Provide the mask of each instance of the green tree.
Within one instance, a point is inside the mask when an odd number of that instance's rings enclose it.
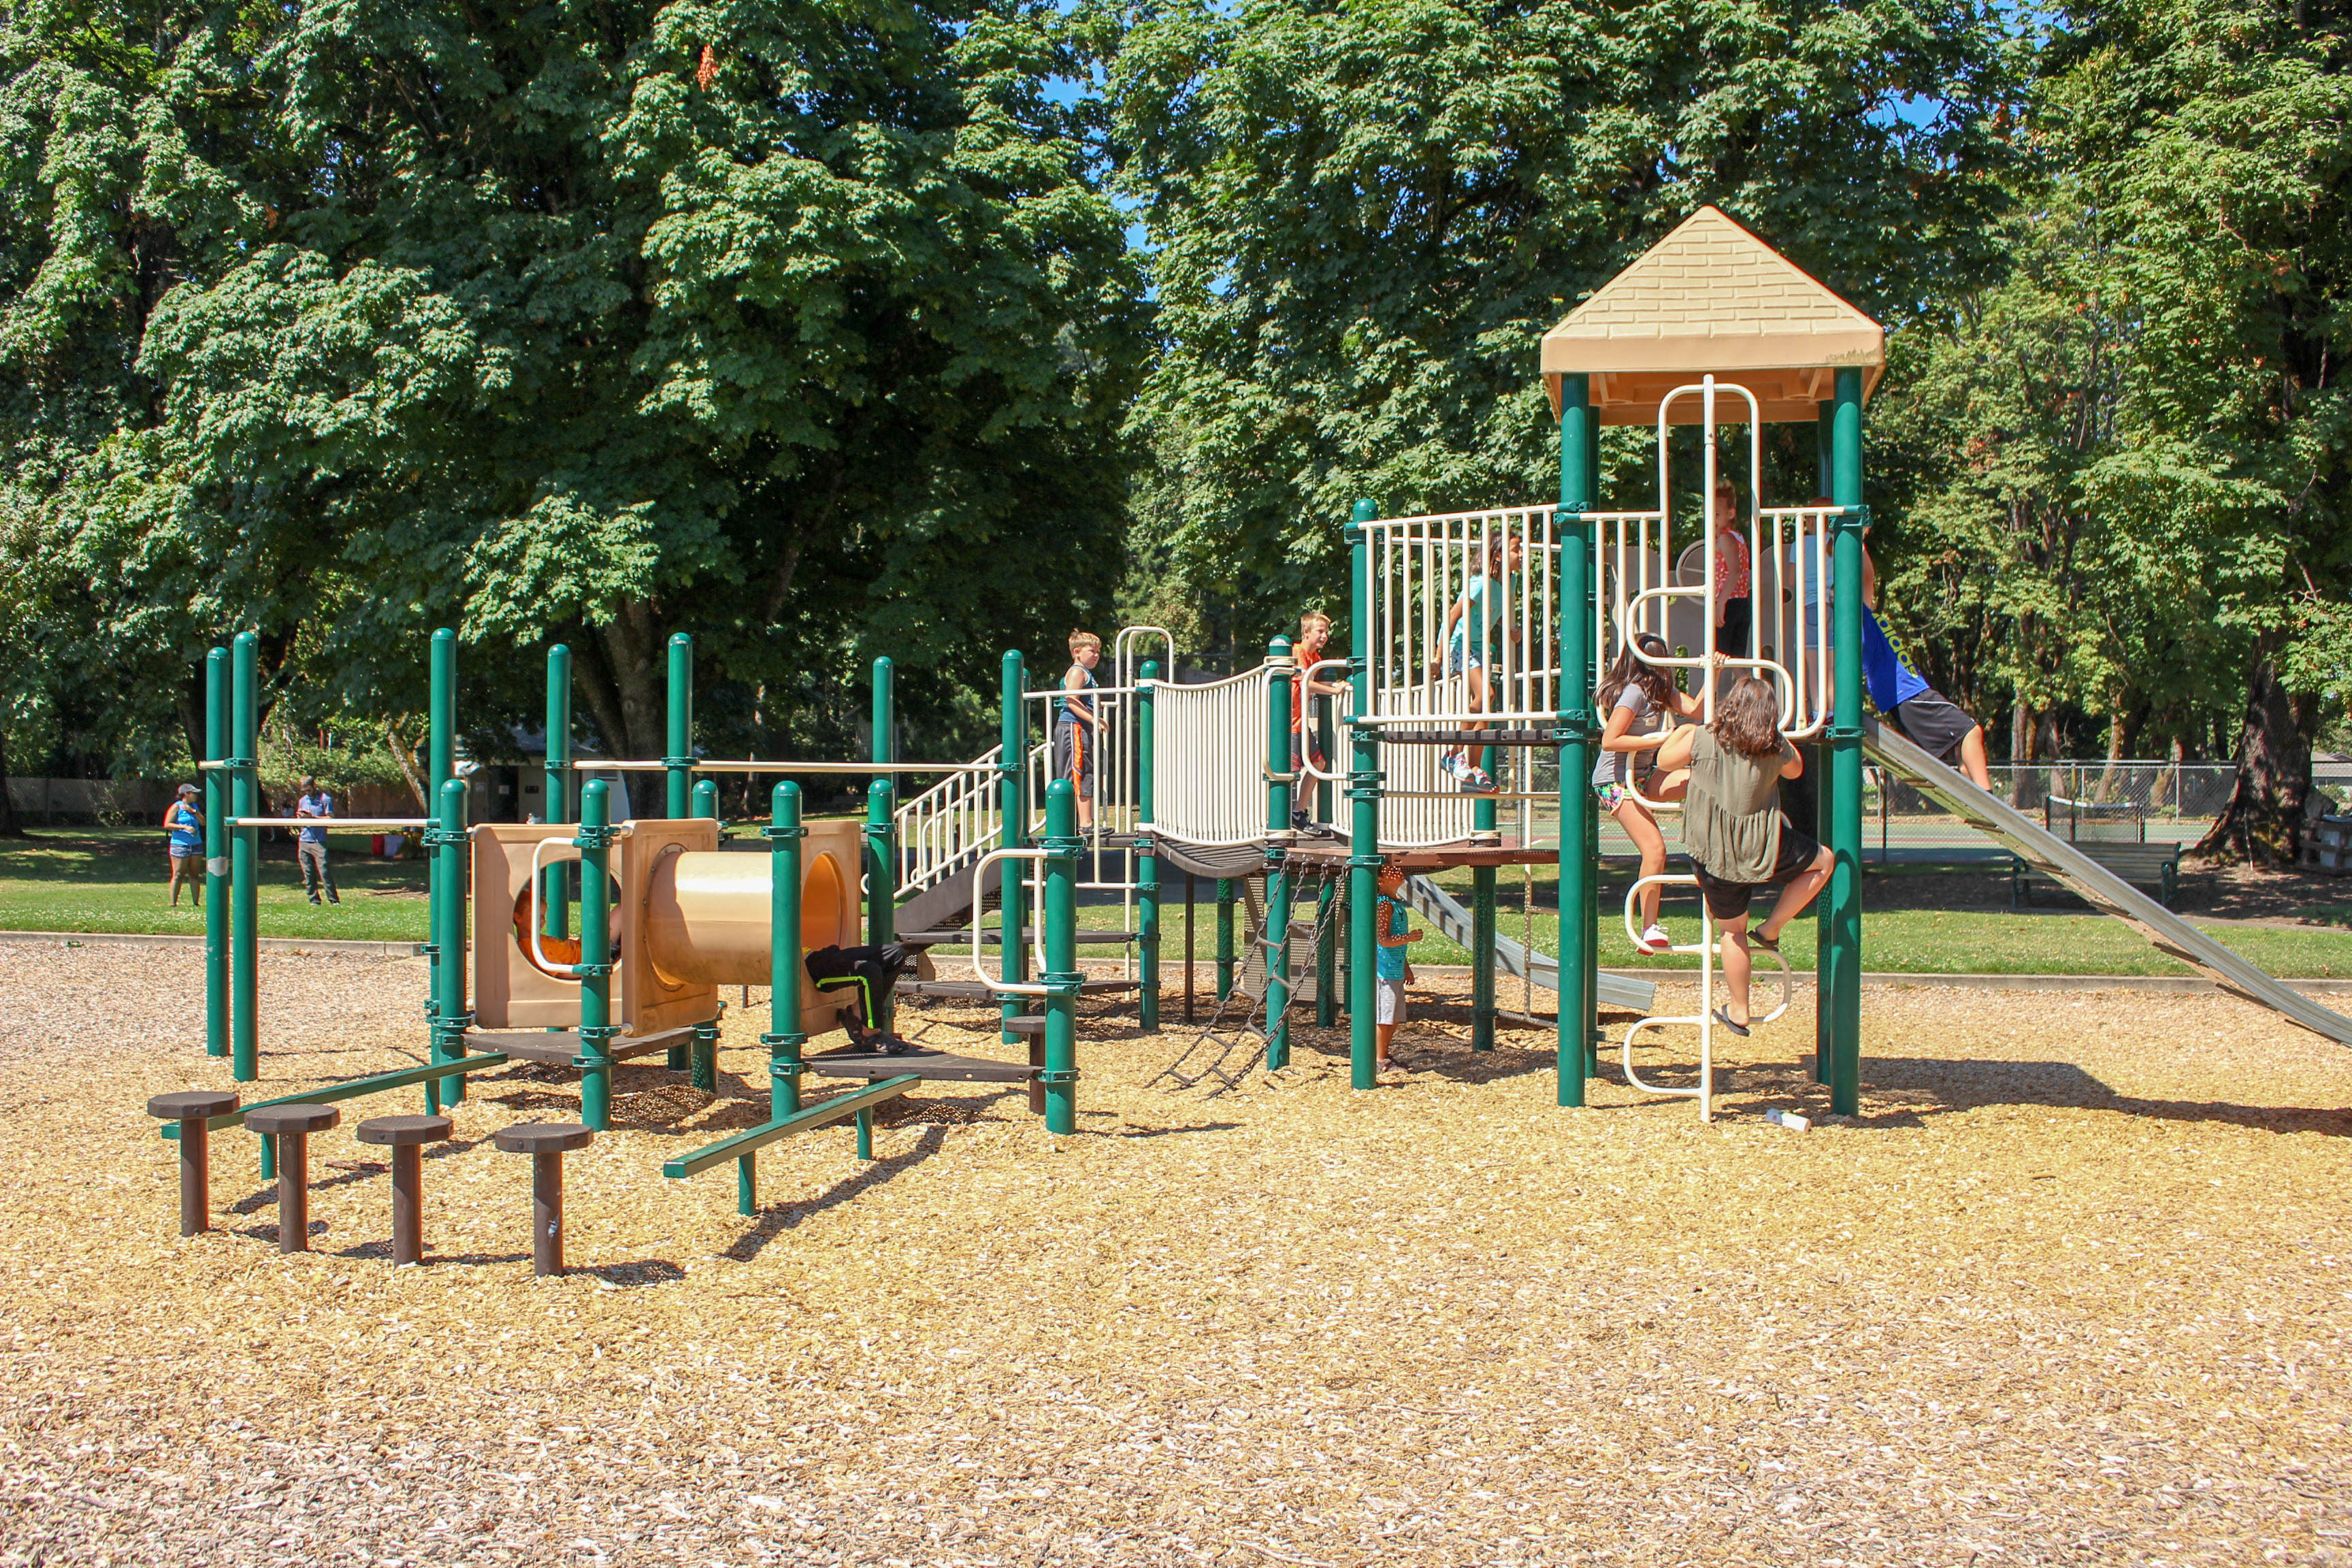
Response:
[[[2245,693],[2236,794],[2202,849],[2279,864],[2294,859],[2310,783],[2310,743],[2326,697],[2341,699],[2347,686],[2346,588],[2352,580],[2352,414],[2338,373],[2352,347],[2347,175],[2352,174],[2352,100],[2341,8],[2291,0],[2126,0],[2082,7],[2062,42],[2042,119],[2058,159],[2105,203],[2099,218],[2136,324],[2131,385],[2118,410],[2116,447],[2084,478],[2088,503],[2130,521],[2142,555],[2168,552],[2201,591],[2171,613],[2203,621],[2239,652],[2237,688]]]
[[[1046,85],[1075,68],[1049,8],[1013,0],[487,11],[439,3],[234,10],[132,0],[18,9],[5,30],[0,139],[13,177],[0,217],[0,352],[24,388],[0,405],[0,439],[51,464],[40,502],[70,542],[93,633],[129,687],[175,683],[225,628],[258,626],[273,685],[326,710],[396,716],[419,708],[424,631],[450,619],[493,656],[467,661],[475,712],[529,712],[534,662],[496,653],[558,636],[574,643],[587,715],[614,752],[659,753],[661,641],[677,628],[702,636],[705,720],[776,746],[883,649],[913,672],[985,678],[994,653],[1107,602],[1118,571],[1129,454],[1117,426],[1142,356],[1140,279],[1090,166],[1086,107],[1057,103]],[[952,708],[951,681],[913,684],[908,707]]]
[[[1358,495],[1396,510],[1518,501],[1553,491],[1551,425],[1534,370],[1541,331],[1702,202],[1717,202],[1865,308],[1900,323],[1992,269],[2016,66],[1991,6],[1915,0],[1857,8],[1794,0],[1732,9],[1647,3],[1601,9],[1549,0],[1498,7],[1399,0],[1333,5],[1258,0],[1230,7],[1181,0],[1098,11],[1123,180],[1149,227],[1164,343],[1134,416],[1157,461],[1140,497],[1146,542],[1203,595],[1269,628],[1290,601],[1343,595],[1340,525]]]

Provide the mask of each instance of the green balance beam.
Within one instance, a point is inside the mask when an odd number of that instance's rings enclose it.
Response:
[[[217,1131],[240,1126],[249,1111],[269,1106],[329,1103],[466,1074],[506,1064],[509,1058],[502,1053],[479,1053],[455,1061],[374,1075],[243,1106],[236,1111],[206,1120],[207,1131]],[[180,1122],[163,1122],[160,1131],[163,1138],[175,1140],[179,1137]]]
[[[664,1163],[664,1175],[673,1178],[688,1177],[732,1158],[738,1167],[738,1211],[747,1216],[756,1213],[756,1155],[759,1149],[793,1134],[855,1116],[857,1125],[857,1156],[870,1160],[873,1107],[903,1095],[921,1080],[919,1075],[910,1074],[882,1080],[854,1093],[844,1095],[739,1133],[698,1151]]]

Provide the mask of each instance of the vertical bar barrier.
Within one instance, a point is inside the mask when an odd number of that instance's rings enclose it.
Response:
[[[1160,894],[1158,861],[1147,826],[1137,841],[1138,948],[1139,962],[1139,1025],[1145,1033],[1158,1032],[1160,1025]],[[1154,822],[1156,746],[1156,686],[1160,670],[1157,660],[1146,660],[1141,666],[1136,700],[1136,809],[1142,825]]]
[[[1592,870],[1586,879],[1583,910],[1580,973],[1585,976],[1583,1032],[1587,1046],[1588,1076],[1598,1076],[1600,1041],[1598,981],[1601,931],[1599,853],[1601,815],[1595,803],[1587,806],[1585,862]],[[1560,710],[1566,711],[1588,705],[1582,698],[1570,702],[1571,689],[1590,696],[1603,668],[1601,658],[1606,618],[1597,610],[1602,584],[1599,569],[1597,525],[1579,525],[1560,541],[1565,554],[1572,538],[1584,542],[1577,547],[1583,561],[1592,596],[1585,601],[1592,609],[1591,662],[1585,666],[1582,686],[1570,689],[1567,668],[1561,668]],[[1584,510],[1598,511],[1601,506],[1601,426],[1599,419],[1586,405],[1583,428],[1586,487]],[[1587,732],[1592,739],[1587,763],[1598,765],[1598,739],[1605,717],[1596,713],[1587,719]],[[1583,798],[1591,803],[1588,776],[1577,781]],[[1563,953],[1568,950],[1564,940],[1559,944]]]
[[[1066,1135],[1075,1132],[1076,1098],[1076,1002],[1081,977],[1076,960],[1076,891],[1077,859],[1085,842],[1076,833],[1076,795],[1070,780],[1053,780],[1046,788],[1043,910],[1046,973],[1038,978],[1046,986],[1044,1066],[1038,1077],[1045,1092],[1047,1131]],[[1017,933],[1007,932],[1006,951],[1016,945]]]
[[[1582,515],[1591,509],[1593,493],[1588,377],[1568,373],[1560,381],[1559,598],[1562,616],[1560,631],[1560,715],[1559,763],[1559,820],[1558,880],[1563,938],[1559,944],[1556,1100],[1563,1108],[1585,1105],[1596,975],[1585,964],[1583,944],[1564,940],[1570,921],[1582,921],[1582,912],[1593,899],[1594,868],[1591,853],[1595,800],[1589,784],[1593,764],[1593,529]]]
[[[1835,721],[1832,734],[1835,801],[1832,821],[1832,941],[1836,967],[1827,999],[1833,1019],[1830,1058],[1832,1111],[1848,1117],[1859,1113],[1862,792],[1861,585],[1863,575],[1863,374],[1858,368],[1836,371],[1833,461],[1834,499],[1843,509],[1836,523],[1836,582],[1844,586],[1835,607]]]
[[[1815,1081],[1824,1086],[1831,1084],[1833,1031],[1832,998],[1835,973],[1833,898],[1826,889],[1816,900],[1816,953]],[[1815,806],[1813,831],[1818,843],[1834,845],[1833,730],[1837,720],[1833,689],[1822,739],[1806,749]],[[1835,479],[1836,402],[1825,400],[1817,405],[1817,493],[1834,500]],[[1836,639],[1835,583],[1822,583],[1821,615],[1829,616],[1832,645]],[[1834,523],[1832,520],[1831,571],[1835,574]]]
[[[676,633],[667,643],[666,793],[665,815],[673,820],[689,816],[693,754],[693,638],[687,633]]]
[[[1003,657],[1001,680],[1000,847],[1028,847],[1028,812],[1025,799],[1028,745],[1024,699],[1025,671],[1024,657],[1018,650],[1007,650]],[[1006,982],[1026,981],[1028,947],[1021,934],[1028,922],[1019,860],[999,862],[1001,928],[1000,972]],[[1027,1005],[1021,997],[1009,996],[1001,1004],[1002,1043],[1010,1046],[1024,1042],[1013,1026]],[[981,924],[983,890],[974,876],[970,918],[975,929]]]
[[[804,1071],[801,1052],[807,1037],[801,1029],[803,956],[801,914],[803,826],[801,788],[795,782],[780,782],[772,788],[771,825],[763,831],[771,845],[771,1029],[760,1038],[770,1053],[771,1120],[779,1120],[802,1109],[798,1081]]]
[[[1292,828],[1290,773],[1294,765],[1291,754],[1291,647],[1286,638],[1275,637],[1268,647],[1267,814],[1266,893],[1263,953],[1267,1027],[1266,1068],[1274,1072],[1289,1066],[1289,1031],[1288,1027],[1290,893],[1286,850]]]
[[[1371,1089],[1377,1083],[1374,928],[1380,855],[1378,822],[1381,789],[1377,730],[1364,721],[1372,712],[1374,625],[1373,558],[1370,524],[1378,515],[1375,503],[1368,499],[1355,501],[1349,526],[1352,573],[1349,668],[1356,722],[1351,726],[1352,763],[1348,794],[1351,809],[1349,873],[1350,1064],[1352,1089]]]
[[[205,811],[205,873],[203,886],[205,912],[206,1055],[216,1058],[229,1054],[230,1011],[227,806],[232,785],[229,771],[218,765],[203,772]],[[205,662],[205,761],[224,764],[232,753],[229,663],[229,650],[216,646],[208,651]]]
[[[257,828],[244,826],[231,830],[232,873],[231,914],[229,922],[231,978],[230,1029],[233,1079],[240,1084],[257,1079]],[[232,750],[231,815],[247,819],[258,814],[257,636],[246,630],[232,641]],[[273,1145],[264,1139],[266,1164]]]
[[[576,970],[581,983],[581,1052],[574,1064],[582,1073],[582,1121],[594,1131],[609,1131],[612,1085],[611,1038],[619,1031],[610,1023],[612,967],[609,920],[609,847],[616,837],[609,823],[609,786],[602,780],[591,780],[583,791],[579,831],[572,842],[579,847],[582,869],[581,962]]]

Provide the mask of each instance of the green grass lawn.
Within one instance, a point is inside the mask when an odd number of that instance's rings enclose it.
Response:
[[[1865,875],[1864,963],[1873,972],[2187,974],[2120,922],[2083,911],[2055,909],[2014,913],[2000,909],[1936,906],[2000,903],[2007,895],[2000,877],[1907,876],[1900,870]],[[43,831],[23,841],[0,841],[0,929],[54,931],[203,933],[201,910],[167,906],[160,837],[139,828]],[[261,934],[287,938],[423,941],[427,934],[423,863],[386,862],[339,847],[333,862],[342,902],[314,908],[304,900],[290,842],[264,846],[259,892]],[[2302,977],[2352,977],[2352,912],[2315,910],[2308,923],[2264,925],[2196,921],[2270,973]],[[1633,952],[1619,917],[1625,878],[1614,868],[1603,882],[1602,959],[1611,967],[1689,968],[1687,954],[1645,959]],[[1551,876],[1542,872],[1536,882],[1535,942],[1540,952],[1557,951]],[[1499,876],[1500,930],[1516,941],[1522,931],[1519,876],[1508,868]],[[1176,879],[1162,914],[1163,952],[1171,963],[1182,954],[1181,879]],[[1203,962],[1215,957],[1213,884],[1202,883],[1196,918],[1195,953]],[[1806,970],[1813,965],[1815,922],[1810,914],[1792,926],[1782,945],[1792,966]],[[1682,940],[1696,940],[1695,904],[1686,893],[1667,902],[1668,927]],[[1430,963],[1465,963],[1466,952],[1434,934],[1416,946],[1415,958]],[[1088,929],[1116,929],[1121,917],[1118,906],[1088,906],[1080,914]],[[1441,879],[1466,903],[1471,875],[1456,870]]]
[[[189,904],[184,882],[180,908],[169,907],[162,836],[145,829],[46,829],[20,841],[0,840],[0,929],[50,931],[142,932],[202,935],[204,912]],[[331,835],[331,866],[341,903],[314,907],[306,902],[291,841],[263,845],[257,891],[260,933],[266,937],[424,942],[426,932],[425,874],[422,861],[383,861],[364,854],[364,835]]]

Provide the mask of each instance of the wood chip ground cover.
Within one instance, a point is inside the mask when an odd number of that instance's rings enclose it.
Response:
[[[178,1238],[173,1152],[141,1110],[151,1093],[230,1081],[204,1056],[196,954],[31,945],[0,950],[0,1078],[5,1088],[0,1562],[229,1563],[2352,1563],[2347,1243],[2352,1054],[2225,997],[1870,992],[1864,1116],[1798,1134],[1764,1122],[1765,1108],[1828,1110],[1800,1064],[1812,1036],[1807,1002],[1748,1042],[1727,1041],[1721,1119],[1601,1081],[1586,1113],[1553,1110],[1549,1037],[1507,1031],[1496,1052],[1473,1057],[1458,994],[1406,1029],[1411,1075],[1370,1095],[1347,1088],[1344,1032],[1301,1031],[1298,1068],[1216,1098],[1146,1087],[1182,1043],[1089,1006],[1079,1134],[1057,1142],[999,1089],[933,1084],[878,1128],[870,1166],[835,1127],[763,1155],[759,1216],[736,1215],[731,1170],[668,1182],[660,1161],[765,1115],[759,1008],[730,1016],[716,1099],[655,1068],[621,1072],[614,1131],[568,1163],[570,1278],[530,1277],[528,1161],[491,1149],[495,1128],[577,1114],[570,1074],[524,1068],[480,1083],[425,1171],[428,1266],[391,1268],[384,1153],[352,1138],[360,1117],[417,1110],[414,1090],[359,1103],[313,1145],[315,1253],[282,1258],[249,1135],[218,1139],[213,1234]],[[404,1064],[421,1054],[419,963],[264,955],[264,1086],[268,1092]],[[977,1011],[909,1014],[934,1042],[990,1050]]]

